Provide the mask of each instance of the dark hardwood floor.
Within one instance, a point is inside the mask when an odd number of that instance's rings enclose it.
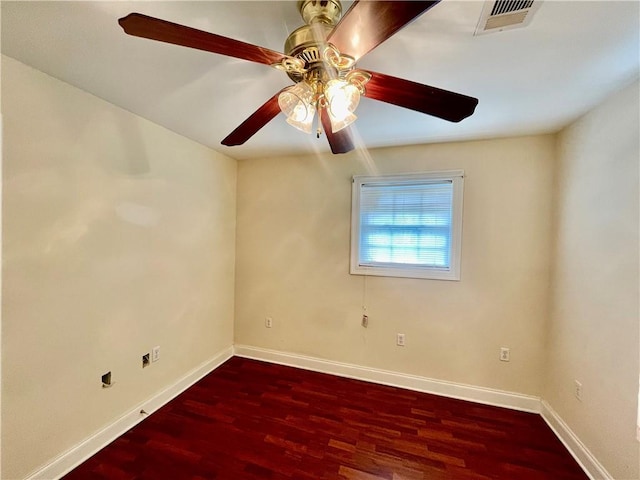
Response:
[[[110,479],[180,480],[229,479],[237,480],[274,479],[316,480],[325,479],[399,480],[404,479],[503,479],[516,480],[539,479],[587,479],[585,475],[539,415],[509,410],[234,357],[63,478],[67,480]]]

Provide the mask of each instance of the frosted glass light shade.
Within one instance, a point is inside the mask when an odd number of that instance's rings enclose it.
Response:
[[[358,117],[354,114],[349,112],[341,119],[336,119],[329,110],[329,117],[330,119],[332,132],[335,133],[345,128],[355,121]]]
[[[357,87],[343,80],[335,79],[328,82],[325,91],[325,97],[327,101],[329,117],[331,121],[332,129],[334,133],[344,128],[354,122],[358,117],[353,113],[359,104],[360,97],[360,93]]]
[[[306,133],[311,133],[311,129],[315,112],[315,108],[313,100],[314,92],[312,88],[305,82],[299,82],[299,83],[284,90],[278,97],[278,103],[281,110],[287,118],[287,123]]]

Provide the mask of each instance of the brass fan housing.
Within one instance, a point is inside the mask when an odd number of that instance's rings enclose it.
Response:
[[[297,3],[297,7],[304,21],[309,25],[313,23],[320,22],[331,25],[335,25],[340,18],[342,13],[342,6],[340,0],[299,0]]]
[[[284,50],[286,55],[300,59],[305,63],[305,69],[312,70],[319,67],[323,60],[322,55],[326,42],[327,37],[341,17],[342,7],[340,0],[298,0],[297,5],[299,12],[306,24],[292,32],[285,41]],[[302,75],[294,71],[287,71],[289,77],[296,82],[302,81]]]

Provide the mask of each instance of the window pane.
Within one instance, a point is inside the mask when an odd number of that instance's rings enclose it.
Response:
[[[361,265],[373,265],[381,263],[444,268],[449,268],[450,262],[453,185],[451,180],[428,181],[409,183],[366,183],[362,185],[360,195],[360,256],[359,261]]]

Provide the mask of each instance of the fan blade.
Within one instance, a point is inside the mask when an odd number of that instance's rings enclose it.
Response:
[[[352,140],[352,135],[349,127],[344,128],[335,133],[332,132],[331,123],[325,108],[320,108],[318,111],[324,131],[331,148],[332,153],[337,154],[346,153],[353,150],[355,148]]]
[[[439,2],[441,0],[429,1],[360,1],[356,0],[329,35],[327,40],[335,46],[342,53],[352,56],[357,60],[389,38],[406,25]]]
[[[270,121],[281,111],[278,102],[278,97],[281,91],[279,91],[264,104],[224,139],[221,143],[227,146],[233,146],[243,144]]]
[[[163,20],[137,13],[132,13],[118,20],[118,21],[125,32],[130,35],[197,49],[269,65],[280,62],[285,56],[284,54],[251,44]]]
[[[478,99],[464,95],[403,79],[375,72],[369,71],[372,77],[365,86],[365,97],[374,99],[424,113],[453,122],[458,122],[473,114],[478,103]]]

